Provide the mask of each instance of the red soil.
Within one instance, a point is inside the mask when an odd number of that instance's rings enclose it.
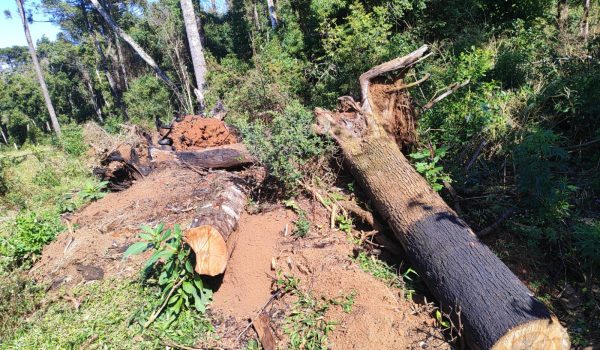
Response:
[[[199,116],[187,115],[179,122],[174,123],[172,130],[169,136],[173,141],[173,146],[175,150],[191,150],[230,144],[238,142],[238,137],[228,127],[224,122],[213,118],[203,118]]]

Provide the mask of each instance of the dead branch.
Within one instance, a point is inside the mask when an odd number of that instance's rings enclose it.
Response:
[[[479,238],[485,237],[491,233],[504,222],[508,219],[517,211],[515,207],[511,207],[504,212],[494,223],[476,233]]]
[[[434,105],[455,92],[459,89],[467,85],[470,81],[468,78],[467,80],[461,83],[455,83],[449,86],[445,92],[438,96],[430,100],[427,104],[422,107],[421,113],[431,109]]]
[[[401,87],[395,87],[387,90],[386,92],[389,93],[393,93],[406,89],[416,86],[422,83],[427,80],[430,76],[430,75],[428,72],[425,76],[418,80],[414,82],[400,86]]]
[[[470,160],[465,168],[465,172],[468,172],[470,168],[479,156],[481,152],[483,149],[487,144],[488,143],[486,139],[483,139],[476,150],[476,151]]]

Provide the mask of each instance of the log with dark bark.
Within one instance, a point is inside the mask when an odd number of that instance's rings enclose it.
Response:
[[[190,245],[195,253],[196,259],[195,271],[201,275],[217,276],[225,271],[230,256],[235,246],[235,234],[240,217],[247,201],[248,193],[248,188],[241,177],[231,174],[212,182],[210,191],[211,195],[207,201],[199,204],[199,209],[190,229],[184,235],[185,242]]]
[[[244,145],[240,143],[232,144],[214,147],[208,147],[200,150],[182,151],[170,151],[160,150],[153,148],[150,152],[154,162],[175,161],[183,164],[187,164],[201,168],[224,169],[238,168],[242,166],[249,165],[257,161],[248,151]]]
[[[402,78],[391,83],[379,77],[383,74],[398,70],[401,78],[411,66],[420,60],[428,49],[424,46],[411,54],[380,65],[361,75],[362,106],[351,118],[348,112],[338,113],[320,109],[315,110],[318,123],[317,130],[332,136],[340,146],[349,168],[380,214],[393,230],[416,269],[443,307],[450,310],[461,326],[467,344],[474,349],[569,349],[570,343],[567,333],[556,318],[487,246],[482,243],[472,231],[413,168],[401,152],[391,125],[397,125],[399,118],[413,119],[414,108],[397,108],[390,101],[409,101],[407,89],[390,94],[380,94],[402,85]]]

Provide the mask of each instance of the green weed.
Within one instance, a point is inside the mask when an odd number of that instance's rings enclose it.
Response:
[[[311,222],[308,220],[306,212],[293,200],[287,200],[283,202],[287,207],[291,209],[298,215],[298,219],[294,223],[295,227],[292,233],[296,236],[301,238],[306,236],[310,230],[311,226]]]
[[[357,256],[354,259],[362,270],[372,275],[376,278],[384,282],[389,286],[400,289],[402,290],[407,299],[411,300],[415,291],[411,285],[416,282],[414,278],[419,276],[413,269],[409,268],[403,273],[401,275],[393,268],[384,262],[371,255],[364,252],[359,252]]]
[[[0,254],[11,258],[13,264],[20,265],[30,261],[40,254],[44,246],[55,238],[57,234],[64,229],[59,216],[54,212],[49,211],[37,213],[30,211],[24,211],[18,214],[12,227],[12,232],[9,236],[0,237]]]
[[[75,288],[68,293],[59,294],[60,297],[52,301],[25,320],[21,320],[19,327],[8,333],[2,333],[3,348],[18,349],[70,349],[87,347],[92,348],[129,349],[165,349],[165,343],[175,343],[184,346],[193,346],[202,340],[208,339],[212,331],[211,325],[203,315],[185,309],[177,319],[164,316],[160,317],[148,328],[143,327],[144,322],[151,311],[160,305],[161,300],[157,299],[154,288],[143,288],[140,284],[121,280],[107,280],[102,282],[84,285]]]
[[[144,271],[148,272],[152,267],[158,276],[157,284],[160,288],[159,299],[163,301],[162,305],[149,318],[145,326],[150,324],[165,310],[167,315],[176,317],[184,310],[194,309],[203,314],[212,298],[212,291],[204,286],[202,279],[194,270],[193,255],[189,246],[183,242],[183,234],[178,224],[171,229],[166,229],[162,223],[154,228],[142,226],[143,231],[140,235],[141,241],[130,246],[124,254],[124,258],[152,249],[154,252],[144,266]]]
[[[82,189],[77,195],[85,202],[89,202],[98,200],[103,198],[106,196],[106,192],[104,192],[109,182],[107,181],[98,182],[96,181],[87,181]]]
[[[446,148],[442,147],[438,148],[433,147],[431,152],[429,149],[425,149],[418,152],[412,153],[408,156],[415,162],[414,164],[416,171],[422,174],[435,191],[440,191],[443,187],[444,182],[450,183],[451,180],[448,174],[444,173],[443,167],[438,165],[440,161],[446,154]]]

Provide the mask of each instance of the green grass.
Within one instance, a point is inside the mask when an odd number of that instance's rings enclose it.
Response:
[[[22,319],[20,325],[10,332],[4,329],[0,338],[0,349],[76,349],[85,347],[92,348],[121,349],[164,349],[166,343],[193,346],[200,341],[210,339],[213,330],[206,317],[196,312],[185,310],[177,319],[160,316],[148,329],[143,329],[142,324],[150,312],[156,308],[160,302],[154,289],[142,287],[139,283],[115,280],[108,280],[101,282],[78,287],[69,292],[47,298],[47,304],[26,320]],[[76,308],[74,300],[81,304]]]
[[[418,276],[416,272],[410,268],[400,275],[397,270],[386,263],[378,259],[374,256],[360,251],[359,253],[354,259],[354,260],[362,270],[370,274],[379,280],[383,281],[389,286],[403,290],[404,294],[408,299],[412,299],[412,296],[415,291],[412,287],[413,277]]]
[[[67,152],[57,146],[48,145],[26,146],[19,150],[6,149],[0,152],[0,271],[29,263],[34,256],[40,253],[44,246],[55,238],[54,237],[65,228],[61,224],[60,216],[62,212],[73,211],[88,202],[103,197],[101,185],[93,179],[90,171],[79,156],[81,152]]]

